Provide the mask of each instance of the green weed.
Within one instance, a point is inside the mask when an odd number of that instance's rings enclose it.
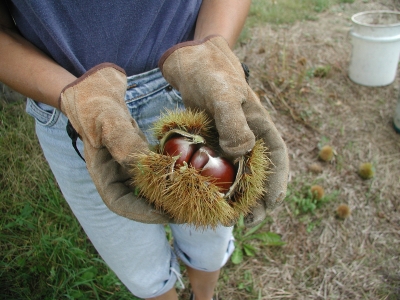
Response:
[[[236,264],[240,264],[243,260],[245,256],[252,257],[256,255],[258,251],[260,251],[260,246],[281,246],[285,244],[285,242],[281,240],[281,236],[273,232],[269,232],[261,231],[261,228],[270,220],[267,218],[258,225],[250,229],[247,229],[244,224],[244,219],[242,215],[235,226],[234,232],[235,240],[235,249],[231,257],[232,263]],[[261,242],[261,245],[256,245],[253,241],[257,241]]]
[[[322,78],[327,77],[331,69],[331,66],[327,65],[323,65],[325,66],[318,66],[314,69],[313,74],[314,77],[317,77]]]
[[[288,189],[288,191],[286,199],[295,215],[300,215],[309,213],[314,214],[317,209],[320,208],[337,197],[338,193],[337,191],[330,194],[324,195],[321,199],[317,199],[313,194],[311,190],[311,186],[307,185],[302,185],[299,190],[295,190],[293,187]]]
[[[238,285],[238,289],[241,290],[245,290],[250,293],[253,292],[254,287],[253,278],[251,272],[251,270],[245,270],[242,277],[243,281],[239,282]]]

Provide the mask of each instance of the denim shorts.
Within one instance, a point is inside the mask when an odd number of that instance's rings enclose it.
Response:
[[[184,264],[196,269],[211,272],[219,269],[225,264],[234,249],[232,227],[219,226],[216,230],[206,229],[196,230],[193,226],[170,224],[173,237],[173,248],[167,239],[164,225],[139,223],[120,216],[109,210],[99,196],[83,161],[74,150],[66,131],[67,118],[59,111],[47,105],[27,99],[27,112],[36,119],[36,133],[45,156],[65,198],[89,238],[103,259],[132,293],[137,297],[148,298],[159,296],[172,288],[179,277],[178,257]],[[128,78],[128,87],[125,99],[130,112],[151,143],[156,143],[151,131],[151,125],[165,109],[183,109],[183,104],[178,92],[167,83],[157,68],[148,72]],[[78,148],[83,155],[83,145],[79,139]]]

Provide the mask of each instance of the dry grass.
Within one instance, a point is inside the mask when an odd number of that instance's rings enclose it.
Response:
[[[398,79],[391,85],[379,88],[363,87],[352,82],[346,75],[352,47],[348,35],[351,26],[350,17],[356,12],[379,9],[397,9],[398,1],[360,1],[335,7],[322,14],[317,22],[303,22],[290,26],[260,26],[252,30],[250,40],[237,49],[238,56],[249,65],[251,72],[251,84],[258,93],[274,119],[289,148],[291,163],[290,190],[292,194],[316,182],[322,186],[327,194],[335,194],[331,201],[311,214],[296,215],[293,211],[289,195],[286,203],[274,211],[271,216],[273,221],[266,229],[281,234],[287,244],[281,248],[264,248],[252,259],[239,266],[230,265],[225,268],[217,299],[400,299],[400,265],[399,261],[400,247],[400,136],[394,132],[391,123],[399,89]],[[362,180],[357,173],[359,165],[364,162],[371,162],[376,168],[375,177],[369,180]],[[328,163],[318,161],[319,148],[328,143],[337,151],[334,160]],[[343,221],[335,217],[336,208],[343,203],[350,207],[351,215]],[[309,166],[316,163],[321,165],[322,173],[309,172]],[[238,289],[239,282],[246,282],[253,287],[246,290]]]

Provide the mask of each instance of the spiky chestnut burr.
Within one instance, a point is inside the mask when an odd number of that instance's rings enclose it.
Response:
[[[322,147],[319,153],[319,158],[323,161],[328,162],[332,160],[334,156],[334,150],[330,145],[326,145]]]
[[[217,148],[218,142],[218,134],[214,127],[211,125],[211,121],[203,111],[197,111],[189,109],[183,110],[175,109],[177,110],[166,110],[161,114],[159,119],[153,124],[152,129],[154,136],[160,141],[160,145],[163,144],[163,140],[170,139],[172,131],[177,132],[181,135],[185,136],[185,135],[201,137],[203,140],[207,140],[207,144]]]
[[[254,147],[249,154],[239,159],[238,160],[238,174],[241,174],[239,178],[237,177],[235,182],[225,197],[234,208],[238,215],[242,214],[247,215],[256,204],[257,200],[261,198],[264,194],[266,192],[264,186],[270,171],[269,172],[271,162],[268,156],[269,151],[262,140],[257,140]]]
[[[181,165],[175,164],[181,155],[171,156],[162,154],[165,143],[170,139],[182,136],[200,146],[215,144],[218,139],[215,129],[204,113],[189,111],[167,111],[154,125],[155,136],[160,140],[160,146],[156,152],[148,154],[134,154],[138,165],[132,166],[134,185],[140,190],[140,194],[157,208],[163,210],[179,223],[186,223],[201,227],[210,227],[214,228],[220,224],[225,225],[231,225],[242,213],[247,214],[265,192],[264,187],[270,163],[267,150],[262,140],[257,141],[255,147],[246,155],[238,159],[234,162],[236,170],[235,180],[227,192],[222,194],[212,177],[201,175],[201,171],[197,170],[185,161]],[[223,154],[217,146],[212,149],[219,155]]]
[[[316,174],[324,172],[323,171],[322,166],[318,163],[313,163],[308,166],[308,170]]]
[[[371,163],[367,162],[365,163],[361,163],[359,167],[358,172],[359,176],[363,179],[370,179],[374,176],[375,172],[374,166]]]
[[[336,212],[336,217],[340,219],[345,219],[350,216],[351,212],[351,211],[348,205],[344,204],[341,204],[337,207]]]
[[[313,199],[320,201],[324,196],[325,192],[323,187],[319,185],[312,185],[310,189]]]

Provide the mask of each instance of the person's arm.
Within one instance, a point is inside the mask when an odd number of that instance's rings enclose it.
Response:
[[[196,27],[194,39],[202,39],[211,35],[220,35],[226,39],[232,49],[233,48],[240,34],[243,27],[251,5],[251,0],[203,0],[196,25]]]
[[[219,136],[219,145],[225,154],[229,157],[235,158],[246,155],[254,146],[257,140],[261,139],[268,149],[272,167],[268,178],[265,182],[264,196],[258,200],[257,204],[245,218],[245,226],[252,227],[261,223],[267,216],[266,210],[277,205],[282,202],[286,194],[289,169],[289,162],[287,149],[284,141],[268,113],[246,80],[243,65],[232,50],[243,26],[251,4],[250,0],[204,0],[199,15],[194,40],[179,44],[167,50],[160,59],[159,66],[165,79],[181,93],[185,107],[204,111],[214,119]]]
[[[74,81],[76,77],[60,66],[53,60],[33,45],[20,35],[9,13],[4,1],[0,1],[0,81],[20,93],[35,100],[57,107],[60,94],[63,88],[70,83]]]

